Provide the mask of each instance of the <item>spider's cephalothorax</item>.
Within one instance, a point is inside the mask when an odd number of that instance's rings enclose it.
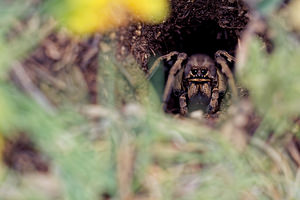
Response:
[[[165,111],[168,112],[167,107],[167,103],[170,99],[172,93],[179,98],[180,114],[185,116],[190,111],[198,109],[202,109],[210,113],[214,113],[218,110],[220,94],[224,93],[227,88],[227,81],[224,75],[226,75],[232,87],[235,96],[236,92],[232,74],[223,56],[226,56],[228,61],[234,60],[234,58],[224,51],[217,51],[215,55],[215,61],[208,56],[203,54],[196,54],[189,57],[189,59],[185,53],[172,52],[164,56],[160,57],[154,65],[150,72],[154,70],[162,59],[170,60],[172,56],[177,55],[177,59],[170,70],[164,92],[163,99],[163,106]],[[184,60],[188,60],[185,65]]]

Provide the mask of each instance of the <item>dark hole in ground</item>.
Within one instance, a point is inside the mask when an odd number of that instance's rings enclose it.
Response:
[[[119,47],[117,51],[118,58],[125,60],[127,55],[132,55],[141,66],[146,73],[149,68],[149,62],[154,57],[166,54],[172,51],[186,52],[190,55],[196,53],[203,53],[212,56],[217,50],[224,49],[233,55],[237,42],[238,38],[248,22],[248,8],[242,1],[198,0],[189,1],[185,0],[170,0],[172,7],[172,12],[170,17],[163,23],[155,25],[149,25],[141,23],[135,24],[121,28],[118,32]]]
[[[193,25],[187,26],[183,26],[180,31],[176,31],[170,30],[169,35],[163,42],[161,45],[163,54],[166,54],[172,51],[184,52],[188,54],[188,56],[199,53],[208,55],[213,58],[216,51],[221,50],[225,50],[234,56],[235,52],[236,46],[238,42],[238,37],[235,31],[222,28],[215,21],[209,20],[200,22],[195,21]],[[168,111],[175,114],[179,112],[179,98],[176,94],[172,94],[168,102],[167,107]],[[164,62],[164,70],[160,71],[164,73],[164,84],[165,86],[168,77],[169,71],[176,60],[176,56],[173,56],[171,61]],[[161,97],[163,93],[163,87],[162,89],[158,84],[157,90]],[[233,65],[229,65],[233,69]],[[155,82],[161,82],[160,80]],[[176,28],[178,29],[179,24]]]
[[[171,29],[169,32],[170,36],[166,38],[163,42],[161,51],[164,53],[167,53],[171,51],[185,52],[189,55],[200,53],[207,54],[213,58],[214,54],[217,50],[225,50],[234,55],[235,46],[236,47],[238,38],[234,30],[230,30],[222,28],[213,20],[208,20],[200,23],[196,21],[191,25],[180,28],[180,32],[174,30],[173,33]]]
[[[242,1],[198,0],[189,1],[183,0],[171,0],[172,12],[170,17],[163,23],[156,25],[148,25],[141,23],[120,29],[119,33],[120,48],[118,54],[120,58],[127,55],[126,51],[122,52],[121,50],[127,49],[129,55],[133,55],[136,60],[141,66],[142,69],[147,73],[155,58],[167,54],[172,51],[183,52],[189,55],[200,53],[208,55],[213,58],[216,51],[223,50],[234,56],[239,37],[242,31],[248,23],[248,8]],[[176,58],[169,62],[165,63],[164,69],[160,70],[157,74],[162,74],[160,80],[154,77],[152,81],[157,89],[158,95],[162,97],[163,89],[169,71]],[[176,105],[169,109],[177,114],[179,108],[177,97],[171,97],[170,101],[170,105]],[[232,70],[234,66],[230,66]],[[165,75],[165,81],[163,79]]]

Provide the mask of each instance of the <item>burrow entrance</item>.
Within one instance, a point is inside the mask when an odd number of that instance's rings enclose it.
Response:
[[[180,32],[170,32],[169,38],[165,40],[161,45],[161,52],[164,54],[173,51],[185,52],[189,55],[200,53],[206,54],[212,57],[217,50],[226,50],[233,54],[237,43],[237,34],[229,30],[221,28],[215,21],[211,20],[201,22],[200,24],[195,23],[194,27],[182,27]]]
[[[165,22],[158,25],[148,25],[140,23],[120,29],[119,35],[121,47],[119,55],[133,55],[142,68],[146,73],[151,66],[154,58],[168,53],[172,51],[184,52],[190,55],[198,53],[207,54],[213,58],[216,51],[221,50],[225,50],[232,55],[235,55],[235,50],[240,36],[243,30],[246,26],[248,22],[248,10],[241,0],[172,0],[172,14]],[[178,105],[177,98],[172,98],[170,104],[170,110],[174,109],[174,113],[178,113]],[[165,77],[165,81],[172,62],[166,64],[164,71]],[[162,94],[163,90],[162,87],[163,83],[156,81],[160,87],[158,93]],[[123,49],[128,49],[127,53]]]
[[[148,63],[151,58],[166,54],[172,51],[184,52],[188,54],[202,53],[213,56],[216,51],[221,49],[227,51],[233,55],[241,33],[247,24],[248,20],[248,10],[241,0],[171,0],[172,12],[170,17],[165,22],[158,25],[148,25],[140,23],[125,27],[120,29],[119,33],[120,45],[120,50],[119,54],[125,56],[131,53],[141,65],[144,71],[148,71]]]

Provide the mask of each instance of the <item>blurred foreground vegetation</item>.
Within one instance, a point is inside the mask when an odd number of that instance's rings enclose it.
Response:
[[[1,12],[0,27],[0,149],[3,153],[7,147],[5,141],[19,137],[20,133],[25,133],[33,141],[49,169],[42,173],[33,170],[29,172],[19,172],[8,167],[3,160],[0,164],[0,199],[6,200],[59,199],[81,200],[112,199],[220,199],[228,200],[239,199],[247,200],[264,199],[300,199],[299,152],[293,141],[298,139],[300,132],[299,124],[300,72],[300,56],[299,35],[294,24],[286,23],[299,16],[286,15],[287,10],[277,11],[278,1],[267,1],[254,7],[260,11],[254,15],[264,16],[264,21],[254,18],[254,25],[246,30],[241,42],[242,48],[238,50],[236,72],[238,85],[248,89],[249,96],[232,103],[220,121],[212,127],[208,126],[204,118],[188,119],[179,119],[165,114],[161,111],[159,97],[145,78],[143,73],[134,61],[128,66],[115,60],[112,55],[113,49],[100,53],[98,61],[101,65],[98,75],[98,94],[99,104],[90,105],[87,99],[87,91],[74,91],[85,97],[74,103],[67,96],[61,100],[59,105],[53,106],[48,96],[38,89],[30,79],[22,64],[23,59],[30,54],[41,40],[52,31],[57,29],[56,23],[49,15],[49,1],[42,2],[2,1],[0,5]],[[255,33],[267,27],[274,48],[268,54],[262,40]],[[259,127],[250,135],[245,128],[251,115],[257,115],[261,120]],[[107,38],[107,43],[113,46],[113,41]],[[51,10],[59,7],[54,7],[51,3]]]

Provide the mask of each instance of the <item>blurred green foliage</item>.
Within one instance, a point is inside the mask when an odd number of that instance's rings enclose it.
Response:
[[[272,43],[274,47],[271,53],[267,53],[263,46],[262,41],[255,36],[249,44],[249,56],[246,63],[242,68],[239,80],[249,89],[251,97],[260,113],[264,118],[263,126],[267,126],[270,130],[275,129],[276,133],[282,133],[287,130],[293,125],[293,121],[299,116],[300,110],[299,102],[300,92],[300,81],[298,77],[300,76],[300,69],[298,65],[300,61],[300,48],[298,39],[293,35],[285,30],[280,23],[271,20],[270,22],[273,33]]]

